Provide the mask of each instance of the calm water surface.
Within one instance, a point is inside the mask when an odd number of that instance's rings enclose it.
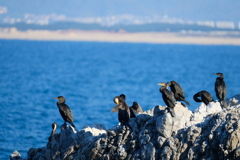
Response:
[[[108,129],[117,124],[118,124],[117,113],[111,113],[110,109],[114,106],[113,97],[123,93],[127,96],[127,102],[130,106],[133,101],[137,101],[145,111],[157,105],[165,105],[161,97],[158,84],[160,82],[167,82],[173,80],[177,81],[185,91],[186,98],[191,104],[188,109],[194,110],[200,105],[192,100],[192,96],[197,92],[203,90],[208,90],[216,100],[214,89],[214,85],[216,76],[211,73],[220,72],[224,73],[228,90],[227,99],[240,92],[240,71],[240,46],[215,46],[193,45],[136,44],[132,43],[108,43],[86,42],[66,42],[32,41],[0,40],[0,108],[1,114],[0,129],[0,159],[8,159],[10,154],[17,149],[25,158],[29,147],[37,148],[44,147],[51,132],[51,123],[56,121],[59,126],[63,121],[58,111],[54,97],[61,95],[67,99],[67,103],[72,110],[75,120],[75,124],[78,130],[82,129],[84,125],[101,123]]]

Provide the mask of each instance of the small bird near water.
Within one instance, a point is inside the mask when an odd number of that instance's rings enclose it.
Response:
[[[175,81],[172,81],[168,82],[168,87],[169,85],[170,89],[174,94],[175,99],[178,101],[184,101],[187,105],[191,105],[190,104],[185,98],[184,92],[181,86]]]
[[[135,113],[138,114],[142,113],[143,111],[142,107],[136,102],[134,101],[131,107],[129,107],[130,111],[130,118],[134,118],[136,117]],[[125,94],[121,94],[121,95],[115,97],[114,99],[114,103],[116,103],[117,105],[110,110],[113,112],[118,112],[118,106],[119,108],[118,104],[116,102],[115,98],[118,98],[125,102],[126,101],[126,97]]]
[[[226,108],[227,106],[225,99],[226,99],[227,89],[226,85],[224,81],[224,75],[221,73],[212,73],[218,76],[216,79],[215,86],[216,97],[218,98],[222,107],[222,108]]]
[[[130,115],[131,113],[129,108],[125,101],[125,98],[121,96],[118,96],[114,97],[113,101],[118,105],[115,107],[113,107],[118,109],[118,119],[122,126],[127,126],[131,129],[132,129],[130,125],[129,126]]]
[[[167,89],[168,85],[167,83],[161,83],[157,84],[162,86],[162,88],[161,86],[159,90],[162,94],[162,96],[163,100],[167,106],[170,111],[170,112],[173,118],[174,116],[175,118],[175,113],[174,109],[175,105],[175,100],[173,92]]]
[[[208,92],[204,90],[203,90],[199,92],[194,95],[193,98],[196,102],[204,102],[205,105],[207,105],[211,102],[214,101],[211,94]],[[200,96],[201,99],[199,99]]]
[[[56,134],[57,124],[55,121],[53,124],[52,122],[52,130],[51,134],[49,138],[49,141],[52,141],[52,136],[54,136]]]
[[[73,123],[74,120],[73,115],[71,110],[67,104],[65,104],[66,100],[63,96],[59,96],[53,99],[58,99],[59,101],[58,100],[57,105],[59,109],[59,111],[62,117],[66,124],[66,122],[67,122],[73,126],[75,129],[75,125]]]

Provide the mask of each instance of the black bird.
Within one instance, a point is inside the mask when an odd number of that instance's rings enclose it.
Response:
[[[57,124],[55,121],[53,124],[52,122],[52,130],[51,134],[49,138],[49,141],[52,141],[52,136],[54,136],[56,134]]]
[[[175,100],[173,92],[167,89],[168,85],[167,83],[160,83],[157,85],[161,85],[162,87],[161,86],[159,90],[162,94],[162,97],[164,101],[168,108],[171,112],[172,117],[175,117],[174,106],[175,108]]]
[[[143,112],[143,110],[141,106],[136,102],[133,102],[132,106],[128,108],[130,108],[130,110],[131,110],[137,114],[139,114]]]
[[[190,104],[185,98],[184,92],[181,86],[175,81],[172,81],[168,82],[168,87],[169,85],[170,89],[174,94],[175,99],[178,101],[184,101],[187,105],[191,105]]]
[[[59,111],[64,121],[69,123],[75,128],[75,125],[73,123],[74,120],[73,115],[71,110],[67,104],[65,104],[66,101],[64,97],[63,96],[59,96],[53,99],[58,99],[59,101],[58,100],[57,105],[59,109]]]
[[[132,106],[130,108],[129,106],[130,112],[130,118],[134,118],[137,116],[133,113],[139,114],[140,112],[144,112],[143,111],[141,107],[137,102],[133,102]],[[120,96],[123,102],[124,101],[125,103],[126,99],[126,96],[123,94],[120,95]]]
[[[122,97],[118,96],[117,96],[112,100],[117,104],[118,112],[118,119],[121,124],[121,125],[128,126],[130,128],[132,127],[129,124],[130,114],[130,110],[128,106]]]
[[[125,102],[126,101],[126,97],[125,94],[122,94],[118,96],[122,99],[121,100]]]
[[[57,124],[55,121],[53,124],[52,122],[52,130],[51,135],[52,135],[56,134]]]
[[[199,92],[194,95],[193,98],[196,102],[204,102],[205,106],[206,105],[210,104],[208,103],[214,101],[211,94],[208,92],[204,90],[203,90]],[[199,97],[202,99],[197,98]]]
[[[218,76],[220,76],[216,78],[215,87],[216,96],[219,100],[222,107],[225,108],[227,107],[225,100],[227,92],[227,88],[225,83],[224,80],[224,75],[221,73],[212,73],[214,74]]]
[[[115,101],[115,98],[120,98],[122,102],[123,100],[125,103],[126,99],[126,96],[123,94],[119,95],[121,96],[117,96],[114,98],[114,102],[117,104],[114,108],[113,107],[111,111],[114,112],[118,112],[118,105]],[[130,111],[130,118],[134,118],[137,116],[134,114],[135,110],[131,107],[129,107]]]

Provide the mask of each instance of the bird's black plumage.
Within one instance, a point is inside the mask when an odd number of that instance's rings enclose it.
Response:
[[[122,99],[120,100],[126,102],[126,98],[125,94],[122,94],[118,96]]]
[[[64,121],[70,123],[75,129],[75,125],[73,123],[74,120],[73,115],[71,110],[67,104],[65,104],[66,101],[64,97],[63,96],[59,96],[56,98],[53,99],[58,99],[59,101],[58,100],[57,105],[59,109],[59,111]]]
[[[134,113],[139,114],[143,112],[143,111],[142,107],[136,102],[133,102],[132,106],[128,108],[130,108],[130,111],[131,109]]]
[[[227,89],[226,85],[224,81],[224,75],[221,73],[212,73],[218,76],[216,79],[215,84],[215,88],[216,96],[219,100],[223,108],[226,108],[226,104],[225,99],[226,99]]]
[[[130,118],[136,118],[136,115],[134,114],[134,110],[130,107],[129,106],[130,114]]]
[[[52,141],[52,137],[56,134],[57,125],[58,124],[54,122],[53,124],[52,122],[52,130],[51,134],[48,139],[50,140],[48,141]]]
[[[205,106],[206,105],[210,104],[208,103],[214,101],[211,94],[208,92],[204,90],[203,90],[199,92],[194,95],[193,98],[196,102],[204,102]],[[200,96],[201,99],[199,99]]]
[[[118,109],[118,119],[121,124],[121,125],[128,126],[130,128],[131,128],[129,124],[130,115],[131,113],[129,108],[125,101],[125,99],[120,96],[116,96],[115,98],[114,96],[114,102],[118,105],[116,106]]]
[[[162,86],[162,88],[161,86],[159,90],[162,94],[162,97],[165,103],[171,112],[172,117],[175,117],[174,106],[175,108],[175,100],[173,92],[167,89],[168,85],[167,83],[161,83],[157,84]]]
[[[118,104],[117,104],[116,101],[118,99],[121,101],[127,103],[125,102],[126,100],[126,96],[123,94],[119,95],[121,96],[117,96],[113,99],[114,103],[116,103],[117,105],[114,108],[113,107],[111,111],[114,112],[118,112]],[[134,118],[137,116],[134,114],[135,110],[131,107],[129,107],[130,111],[130,118]]]
[[[52,124],[52,133],[50,134],[54,135],[56,132],[57,127],[57,123],[55,122],[53,123]]]
[[[174,94],[175,99],[178,101],[184,101],[187,105],[191,105],[190,104],[185,98],[184,92],[181,86],[175,81],[172,81],[168,82],[168,87],[169,85],[170,89]]]

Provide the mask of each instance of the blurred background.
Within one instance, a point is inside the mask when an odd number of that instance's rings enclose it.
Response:
[[[138,102],[145,111],[159,105],[165,106],[157,83],[175,80],[184,88],[186,98],[191,104],[188,108],[193,111],[201,104],[193,101],[193,95],[202,90],[208,90],[216,101],[214,86],[217,76],[211,73],[222,72],[225,76],[225,81],[227,85],[227,99],[239,93],[240,77],[239,69],[240,49],[239,45],[212,45],[192,44],[170,43],[121,43],[90,41],[63,41],[59,39],[55,41],[26,40],[19,38],[4,37],[0,39],[0,109],[1,113],[0,132],[0,159],[7,159],[13,151],[18,150],[25,158],[30,147],[38,148],[46,146],[51,130],[51,123],[56,122],[59,126],[63,124],[63,120],[60,115],[54,97],[64,96],[74,115],[76,129],[81,130],[85,125],[102,124],[108,129],[118,124],[117,114],[110,111],[114,107],[113,98],[118,95],[125,94],[127,98],[127,103],[130,107],[134,101]],[[173,0],[167,2],[163,1],[121,0],[123,1],[109,0],[98,1],[72,0],[33,1],[1,0],[0,5],[0,33],[13,34],[20,32],[31,38],[30,31],[43,31],[80,32],[90,31],[90,36],[94,36],[96,32],[113,33],[139,33],[143,32],[166,33],[185,33],[193,38],[204,37],[211,40],[212,37],[225,39],[226,41],[239,41],[240,17],[240,2],[236,1],[218,0],[207,1],[203,0],[192,1],[188,0],[181,1]],[[52,34],[46,34],[50,39]],[[58,126],[57,133],[61,132]],[[104,36],[99,38],[104,41]]]
[[[120,1],[114,0],[103,0],[99,1],[85,0],[71,0],[67,1],[59,0],[46,1],[48,0],[37,1],[25,0],[21,1],[13,0],[11,1],[5,0],[0,1],[0,27],[3,28],[13,27],[20,31],[33,30],[67,30],[71,29],[111,31],[113,32],[124,31],[128,32],[159,31],[175,32],[184,31],[190,31],[194,32],[198,31],[198,34],[204,31],[239,31],[240,27],[240,9],[239,11],[240,2],[236,0],[229,1],[225,0],[214,0],[210,1],[204,0],[196,0],[198,1],[186,0],[181,1],[175,0],[171,0],[167,2],[162,0],[151,0],[147,1],[141,0],[124,0]]]

